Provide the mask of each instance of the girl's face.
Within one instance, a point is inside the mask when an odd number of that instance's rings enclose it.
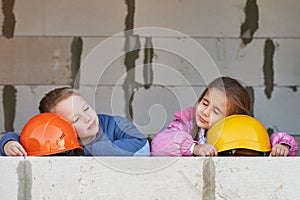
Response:
[[[214,88],[210,88],[206,93],[202,99],[198,104],[197,106],[195,120],[196,118],[196,123],[199,128],[208,129],[218,121],[221,119],[225,118],[227,115],[226,108],[227,110],[227,98],[224,92],[218,89]]]
[[[94,109],[90,107],[82,97],[77,95],[74,95],[69,97],[58,102],[54,108],[54,112],[60,115],[67,120],[72,123],[75,128],[77,132],[77,134],[81,141],[84,145],[89,143],[93,140],[94,140],[99,130],[99,122],[98,117]]]

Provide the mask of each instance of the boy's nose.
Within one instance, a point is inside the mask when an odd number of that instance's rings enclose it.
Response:
[[[87,123],[91,120],[91,116],[87,114],[85,114],[84,117],[84,122]]]

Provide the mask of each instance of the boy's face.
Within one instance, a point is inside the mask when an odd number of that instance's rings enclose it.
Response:
[[[99,122],[98,117],[94,109],[88,105],[86,101],[80,96],[76,95],[74,95],[69,97],[58,102],[54,108],[54,112],[60,115],[72,123],[75,128],[77,132],[77,134],[83,144],[83,145],[87,144],[93,140],[94,140],[99,130]]]
[[[227,106],[226,101],[227,103],[227,98],[224,92],[215,88],[212,88],[208,90],[208,91],[202,99],[197,106],[196,115],[196,123],[199,128],[208,129],[218,121],[221,119],[225,118],[227,116],[226,111]]]

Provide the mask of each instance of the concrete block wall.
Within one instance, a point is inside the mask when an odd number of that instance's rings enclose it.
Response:
[[[112,199],[150,199],[189,199],[193,200],[200,199],[216,200],[227,199],[257,199],[261,200],[272,199],[298,199],[300,192],[296,189],[299,185],[300,175],[298,168],[300,160],[296,158],[256,158],[252,157],[228,158],[221,157],[209,158],[169,158],[106,157],[44,157],[2,158],[0,164],[5,173],[0,174],[2,182],[0,186],[1,199]]]
[[[230,1],[210,0],[187,0],[181,1],[167,0],[155,1],[141,0],[137,1],[105,0],[51,0],[20,0],[16,1],[1,1],[4,10],[0,14],[0,23],[2,22],[2,37],[0,37],[0,81],[2,93],[0,101],[4,103],[0,107],[0,133],[12,130],[19,132],[31,116],[38,113],[37,104],[44,94],[53,88],[78,83],[78,88],[89,103],[93,105],[99,113],[105,113],[129,117],[145,135],[152,135],[164,128],[173,118],[173,113],[194,103],[209,81],[220,75],[227,75],[238,79],[253,89],[254,103],[254,115],[268,128],[278,131],[286,131],[295,135],[300,134],[300,124],[298,119],[300,114],[299,91],[300,59],[298,55],[300,44],[300,29],[298,25],[300,1],[296,0],[234,0]],[[146,38],[151,39],[154,51],[152,69],[146,72],[153,84],[149,88],[143,87],[147,80],[144,76]],[[138,34],[140,49],[130,71],[124,63],[127,43],[131,44]],[[139,27],[126,38],[122,31]],[[136,90],[127,90],[123,87],[128,83]],[[133,118],[127,114],[130,107],[133,111]],[[134,95],[134,99],[130,103],[130,95]],[[197,48],[193,44],[202,45]]]

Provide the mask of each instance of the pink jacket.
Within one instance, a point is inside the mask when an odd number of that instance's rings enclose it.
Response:
[[[151,152],[152,156],[191,156],[190,150],[193,143],[197,143],[197,141],[194,141],[190,133],[193,126],[193,121],[195,114],[195,107],[190,107],[186,109],[181,111],[174,114],[175,120],[171,123],[169,125],[166,129],[160,132],[153,137],[151,144]],[[293,156],[297,155],[298,151],[298,145],[297,141],[293,137],[288,134],[284,132],[276,132],[271,135],[270,140],[272,146],[276,144],[286,144],[290,146],[289,156]]]

